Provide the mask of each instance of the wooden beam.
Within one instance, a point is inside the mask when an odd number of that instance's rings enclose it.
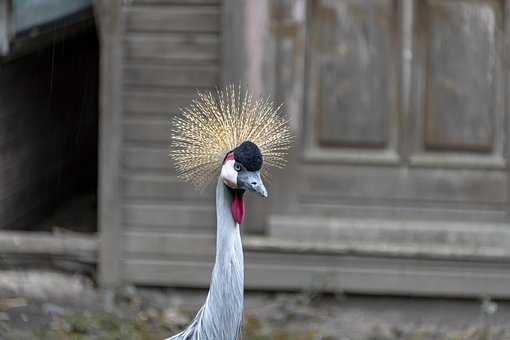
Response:
[[[217,64],[220,56],[219,50],[221,45],[218,34],[202,33],[195,33],[191,35],[188,33],[177,33],[154,36],[150,34],[136,34],[132,33],[124,40],[125,52],[125,57],[127,61],[137,63],[155,63],[168,65],[177,64],[190,64],[194,65],[210,63]]]
[[[99,278],[102,285],[107,288],[113,288],[121,283],[121,245],[119,241],[121,226],[120,216],[121,212],[120,189],[120,163],[122,132],[121,118],[122,114],[121,96],[123,51],[122,46],[122,24],[121,1],[99,0],[94,2],[95,10],[95,15],[98,21],[100,41],[100,100],[99,147],[99,186],[98,191],[99,195],[98,224],[101,239],[100,248]]]
[[[0,234],[0,254],[3,258],[6,255],[31,256],[39,256],[44,255],[56,257],[64,257],[70,260],[76,259],[82,262],[95,264],[97,261],[98,241],[96,236],[92,235],[79,235],[75,233],[65,234],[55,234],[47,232],[16,232],[2,231]]]
[[[372,294],[391,294],[395,295],[477,297],[481,296],[510,297],[510,272],[508,268],[508,258],[502,258],[497,255],[484,258],[478,256],[466,258],[460,256],[455,259],[447,253],[427,258],[420,256],[398,256],[402,251],[375,254],[372,248],[357,252],[347,248],[328,249],[277,242],[268,245],[266,240],[249,240],[245,239],[245,285],[247,289],[266,290],[309,290]],[[181,235],[175,240],[150,240],[143,234],[143,238],[131,239],[128,243],[132,253],[127,253],[124,262],[126,279],[136,284],[167,285],[206,288],[209,284],[213,261],[211,239]],[[140,243],[149,242],[156,247],[165,244],[165,257],[136,253],[136,251],[148,248]],[[183,255],[180,251],[185,248],[191,249],[198,244],[202,252],[196,256],[191,251]],[[170,248],[179,242],[176,253]],[[137,237],[134,233],[129,237]]]
[[[134,0],[132,3],[133,6],[142,5],[195,5],[199,6],[206,5],[217,5],[222,1],[220,0]]]
[[[244,33],[244,16],[245,0],[223,0],[222,31],[223,41],[222,54],[222,84],[244,84],[244,80],[243,71],[245,67]]]
[[[333,243],[312,241],[293,241],[289,239],[279,239],[270,237],[244,236],[243,241],[244,250],[249,253],[291,255],[302,254],[302,258],[312,258],[318,256],[330,257],[349,256],[355,256],[371,258],[397,258],[415,260],[456,261],[467,261],[491,263],[510,263],[510,251],[500,247],[472,247],[464,245],[425,244],[377,242],[344,242],[338,241]],[[163,256],[174,259],[181,257],[192,258],[199,260],[207,258],[212,260],[215,252],[215,235],[194,234],[190,233],[149,232],[140,230],[125,232],[123,240],[125,247],[125,256],[130,257],[159,258]]]
[[[167,5],[165,6],[127,7],[124,9],[127,32],[150,32],[157,33],[194,32],[198,33],[202,32],[217,33],[221,16],[218,6],[171,6]]]
[[[198,87],[203,88],[213,87],[219,83],[219,71],[215,64],[207,65],[184,66],[170,65],[165,66],[145,65],[131,65],[125,67],[124,83],[130,87],[147,87],[170,88],[174,87],[179,88],[188,87],[186,88],[194,89]]]

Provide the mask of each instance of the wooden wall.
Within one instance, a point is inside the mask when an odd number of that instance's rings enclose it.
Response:
[[[173,260],[191,255],[193,248],[180,252],[179,239],[188,247],[190,238],[198,238],[197,249],[204,241],[213,243],[215,217],[211,190],[200,194],[189,185],[177,181],[171,161],[168,156],[170,139],[170,116],[180,108],[190,103],[197,90],[212,88],[220,84],[221,38],[221,4],[219,0],[135,0],[115,8],[105,2],[105,7],[97,6],[98,14],[104,18],[115,18],[118,31],[113,32],[110,40],[103,39],[103,44],[112,43],[120,51],[118,56],[106,55],[113,64],[120,63],[114,72],[117,77],[113,87],[120,83],[115,93],[120,99],[112,129],[120,129],[112,137],[110,129],[105,128],[102,148],[106,159],[119,152],[115,172],[110,165],[102,172],[111,171],[112,180],[117,181],[118,191],[110,192],[114,197],[114,205],[102,208],[118,210],[118,215],[113,220],[103,221],[104,235],[118,241],[117,249],[108,248],[104,254],[105,261],[112,261],[111,265],[118,270],[114,273],[107,269],[108,264],[104,266],[103,283],[114,282],[120,278],[127,281],[136,281],[145,262],[150,264],[168,254],[160,253],[166,248],[176,256]],[[111,187],[111,181],[104,179],[105,185]],[[118,225],[117,229],[109,228],[113,224]],[[105,31],[113,26],[102,26]],[[112,79],[104,78],[103,84]],[[116,145],[115,149],[107,148]]]
[[[505,155],[499,146],[483,154],[474,149],[472,158],[465,153],[434,153],[435,164],[418,164],[408,158],[413,138],[422,134],[404,125],[396,130],[393,125],[406,123],[416,99],[423,96],[414,82],[423,80],[421,52],[413,59],[413,48],[422,49],[421,28],[421,1],[393,0],[376,1],[332,0],[139,0],[123,1],[97,0],[96,10],[101,29],[101,125],[100,170],[101,279],[104,286],[117,286],[124,283],[149,285],[208,287],[214,251],[214,208],[211,190],[201,194],[194,191],[190,185],[177,182],[168,153],[170,138],[169,116],[192,99],[196,89],[210,88],[224,81],[245,81],[256,94],[270,94],[284,104],[298,139],[288,167],[277,175],[271,188],[271,199],[259,207],[261,237],[243,231],[246,275],[245,287],[249,289],[315,289],[363,293],[474,296],[510,296],[509,245],[507,203],[507,168],[497,164]],[[464,193],[485,193],[475,205],[465,206],[454,201]],[[499,1],[443,1],[451,5],[488,3],[495,14],[503,11]],[[447,146],[460,135],[440,130],[439,141]],[[466,159],[474,159],[475,169],[463,168]],[[434,205],[429,204],[426,193],[434,189]],[[484,185],[473,186],[472,178],[484,178]],[[491,202],[502,197],[506,199],[494,209]],[[490,178],[503,178],[499,185],[491,184]],[[496,160],[496,168],[483,168],[487,163]],[[486,136],[474,142],[484,146]],[[362,57],[345,51],[362,51]],[[442,6],[443,0],[426,2]],[[459,8],[451,13],[469,13]],[[435,127],[436,117],[428,116]],[[500,192],[493,198],[488,192]],[[505,1],[505,14],[510,8]],[[253,210],[248,207],[248,220]]]
[[[0,65],[0,228],[16,228],[31,229],[60,202],[67,197],[74,189],[87,184],[95,189],[97,158],[97,114],[98,50],[96,31],[91,31],[75,38]]]

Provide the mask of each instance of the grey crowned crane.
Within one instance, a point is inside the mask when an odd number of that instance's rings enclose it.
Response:
[[[269,99],[255,99],[248,93],[235,86],[230,86],[217,92],[198,93],[198,97],[191,104],[172,119],[172,143],[170,155],[174,161],[179,178],[192,183],[199,188],[205,187],[214,177],[218,176],[216,188],[216,221],[217,225],[216,254],[208,295],[204,304],[188,327],[168,340],[235,340],[240,337],[243,310],[244,282],[244,263],[240,229],[245,214],[244,193],[248,191],[254,192],[263,197],[267,197],[267,192],[261,178],[267,176],[267,170],[262,165],[282,168],[285,164],[285,157],[293,139],[287,120],[278,114],[280,107],[275,107]]]

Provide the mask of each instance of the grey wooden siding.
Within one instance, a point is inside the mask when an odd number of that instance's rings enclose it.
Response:
[[[271,94],[283,103],[299,139],[286,170],[275,173],[270,200],[248,207],[248,219],[263,236],[250,235],[243,226],[247,289],[321,289],[352,292],[433,295],[510,296],[508,207],[507,124],[504,95],[509,89],[501,80],[508,68],[502,64],[504,41],[508,40],[509,1],[433,0],[416,1],[398,0],[222,0],[134,0],[113,6],[109,0],[98,0],[99,13],[107,13],[103,22],[103,98],[101,203],[102,249],[101,260],[103,283],[116,285],[124,281],[137,284],[208,287],[214,252],[215,225],[212,189],[201,194],[176,180],[168,155],[170,114],[193,99],[195,89],[211,88],[222,80],[246,81],[256,93]],[[467,34],[460,26],[472,28],[474,35]],[[444,44],[443,32],[450,42]]]
[[[121,36],[123,53],[122,68],[122,132],[120,165],[120,213],[121,275],[123,280],[139,283],[154,284],[147,272],[157,270],[157,263],[163,258],[179,262],[182,267],[194,272],[197,262],[207,267],[204,276],[208,273],[214,251],[215,217],[212,190],[201,193],[194,190],[191,185],[177,181],[171,161],[168,156],[170,137],[170,117],[181,107],[189,104],[198,89],[210,89],[220,84],[221,40],[221,1],[202,0],[168,1],[135,0],[121,8],[123,24]],[[191,283],[182,279],[177,271],[174,276],[171,267],[165,284]]]

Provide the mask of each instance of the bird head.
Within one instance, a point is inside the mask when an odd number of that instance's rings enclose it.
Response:
[[[243,199],[243,195],[245,191],[249,191],[257,193],[263,197],[267,197],[267,191],[262,181],[260,173],[263,161],[262,155],[257,145],[249,141],[245,141],[240,145],[226,155],[222,167],[220,176],[224,184],[232,190],[233,196],[231,209],[233,217],[236,223],[241,224],[244,218],[245,207]]]
[[[261,179],[260,171],[263,161],[262,155],[258,147],[253,143],[249,141],[245,141],[232,151],[227,154],[223,163],[221,171],[221,177],[225,185],[234,190],[245,190],[254,192],[264,197],[267,197],[267,191]]]
[[[229,190],[224,192],[232,198],[232,213],[236,222],[241,223],[244,215],[243,194],[249,190],[267,198],[267,192],[260,175],[268,175],[268,168],[282,168],[286,163],[286,154],[295,138],[286,119],[279,111],[282,105],[277,106],[268,98],[255,98],[247,91],[243,91],[240,86],[229,85],[225,89],[214,92],[198,93],[198,97],[171,119],[172,145],[169,156],[175,161],[175,168],[178,178],[191,182],[197,189],[203,189],[220,173],[219,183]]]

